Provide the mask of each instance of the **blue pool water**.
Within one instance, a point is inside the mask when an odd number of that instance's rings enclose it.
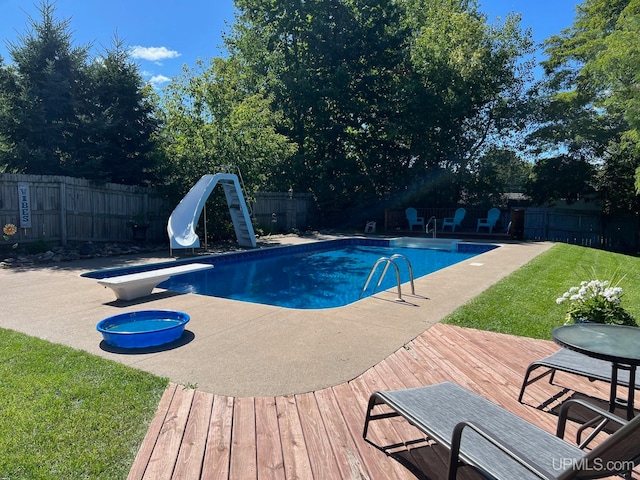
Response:
[[[415,248],[363,245],[346,245],[339,248],[305,251],[282,255],[258,257],[245,262],[215,262],[215,269],[174,277],[162,283],[158,287],[178,292],[199,294],[291,308],[308,309],[320,309],[344,306],[361,299],[361,291],[373,266],[379,258],[399,254],[403,255],[410,261],[415,279],[473,257],[482,251],[462,252]],[[362,298],[379,291],[397,287],[395,268],[390,266],[380,287],[376,287],[384,266],[380,264]],[[405,259],[397,259],[396,263],[400,270],[402,283],[409,282],[409,271]],[[406,286],[403,295],[412,293]]]
[[[399,254],[404,256],[410,261],[415,279],[468,259],[497,247],[496,245],[433,239],[371,239],[350,238],[292,246],[257,249],[231,254],[212,255],[169,262],[88,272],[81,276],[99,279],[193,262],[214,264],[214,269],[175,276],[160,284],[158,287],[178,292],[199,294],[291,308],[308,309],[320,309],[344,306],[383,290],[396,287],[396,275],[392,265],[388,270],[381,285],[376,287],[384,266],[379,266],[370,283],[369,287],[361,297],[361,291],[373,266],[379,258]],[[404,259],[398,259],[396,263],[400,270],[402,284],[409,281],[408,265]],[[403,296],[411,294],[408,285],[402,292]],[[426,292],[416,291],[417,296]]]
[[[107,328],[109,332],[126,333],[135,333],[157,331],[175,327],[183,323],[178,320],[172,319],[149,319],[147,320],[135,321],[117,324],[109,328]]]

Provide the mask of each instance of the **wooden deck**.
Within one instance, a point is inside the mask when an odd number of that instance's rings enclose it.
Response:
[[[236,398],[219,396],[170,384],[161,400],[160,405],[130,472],[128,479],[231,479],[329,479],[442,479],[446,450],[421,442],[403,445],[387,455],[361,439],[368,396],[375,390],[399,389],[446,381],[456,382],[551,432],[555,432],[558,405],[578,391],[596,401],[608,398],[607,384],[558,373],[553,386],[543,379],[527,388],[523,404],[516,402],[524,372],[530,362],[552,353],[558,347],[549,342],[437,324],[389,357],[350,382],[313,392],[281,397]],[[420,433],[400,418],[372,422],[369,436],[380,446],[420,438]],[[468,468],[459,478],[478,478]],[[575,425],[567,433],[567,439],[574,438]]]

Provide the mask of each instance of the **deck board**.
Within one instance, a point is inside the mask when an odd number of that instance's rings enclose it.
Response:
[[[149,463],[152,454],[156,446],[156,442],[163,427],[166,415],[172,402],[177,388],[177,384],[169,384],[166,389],[160,401],[156,415],[152,421],[143,441],[141,448],[139,449],[132,468],[129,473],[127,480],[138,480],[142,479]]]
[[[314,393],[305,393],[307,394],[296,395],[296,403],[303,432],[306,441],[307,451],[314,478],[321,480],[333,480],[341,478],[341,474],[332,451],[331,443],[329,439],[331,433],[326,430]]]
[[[284,458],[286,479],[302,478],[312,478],[312,474],[311,465],[307,453],[307,448],[296,406],[296,400],[294,396],[276,397],[276,404],[278,412],[280,428],[280,434]]]
[[[158,437],[146,470],[143,479],[156,479],[173,473],[181,445],[183,440],[195,390],[178,387],[165,417],[164,423]]]
[[[176,479],[283,480],[296,479],[403,480],[422,479],[435,480],[444,478],[448,451],[425,440],[398,446],[389,456],[362,439],[362,430],[367,402],[371,393],[376,390],[408,388],[445,381],[456,382],[551,432],[555,432],[559,404],[572,396],[585,396],[604,405],[608,394],[608,384],[559,373],[552,385],[545,378],[527,387],[523,404],[516,402],[524,373],[528,364],[555,351],[558,347],[551,342],[437,324],[378,364],[349,382],[313,392],[277,397],[236,398],[213,395],[169,384],[130,471],[128,479]],[[370,437],[386,445],[422,439],[422,433],[398,417],[371,423]],[[479,477],[470,469],[462,469],[460,477],[472,480]],[[570,424],[566,438],[573,438],[577,424]]]
[[[358,454],[358,448],[350,435],[345,423],[342,419],[342,415],[334,393],[332,389],[325,389],[314,393],[319,408],[323,415],[323,421],[327,432],[331,432],[329,439],[336,462],[340,472],[340,478],[344,479],[361,478],[368,478],[359,455]]]
[[[212,480],[228,478],[229,473],[234,401],[232,397],[215,396],[214,398],[212,411],[202,468],[202,479]]]
[[[196,391],[194,394],[192,403],[183,438],[174,470],[173,478],[180,479],[188,479],[199,478],[201,466],[205,451],[207,435],[211,416],[214,397],[213,395]]]
[[[257,459],[258,471],[260,474],[260,478],[271,480],[285,480],[284,465],[280,440],[280,428],[278,424],[278,418],[275,398],[260,397],[255,399],[256,405],[256,429]]]
[[[257,457],[255,409],[255,398],[235,398],[235,406],[233,414],[232,439],[230,469],[230,478],[235,478],[242,480],[256,478],[257,474]]]

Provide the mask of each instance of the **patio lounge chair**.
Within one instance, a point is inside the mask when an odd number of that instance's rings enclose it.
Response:
[[[612,366],[611,362],[590,357],[574,351],[565,348],[561,348],[556,352],[540,360],[532,362],[528,367],[525,374],[518,399],[521,404],[524,393],[527,386],[548,375],[549,375],[549,383],[553,383],[554,378],[556,371],[561,371],[588,378],[590,381],[599,380],[610,383],[612,376]],[[629,371],[620,369],[618,374],[617,381],[618,385],[629,387]],[[544,372],[529,380],[530,375],[539,368],[544,368]],[[636,389],[640,389],[640,379],[636,379],[635,383]]]
[[[424,217],[417,217],[417,211],[414,207],[410,207],[405,210],[406,217],[408,221],[410,231],[412,231],[414,225],[420,226],[423,231],[425,227],[424,222]]]
[[[640,416],[629,422],[593,405],[579,400],[567,400],[560,411],[556,436],[456,384],[447,382],[439,384],[403,390],[378,392],[371,395],[365,420],[363,438],[382,451],[399,445],[381,447],[367,439],[369,421],[400,416],[416,427],[430,439],[450,450],[448,480],[455,480],[459,466],[467,465],[476,469],[489,478],[511,480],[601,478],[619,474],[627,475],[640,459]],[[613,423],[623,426],[591,450],[585,451],[563,439],[569,410],[576,405],[589,410],[603,423]],[[373,409],[383,409],[381,413],[372,414]]]
[[[501,211],[497,208],[491,208],[487,214],[487,218],[479,218],[477,221],[477,232],[479,232],[480,228],[488,228],[490,234],[493,230],[500,216]]]
[[[446,218],[443,219],[442,230],[447,226],[451,227],[451,232],[455,232],[456,227],[460,227],[463,220],[466,214],[466,210],[461,207],[455,211],[454,217]]]

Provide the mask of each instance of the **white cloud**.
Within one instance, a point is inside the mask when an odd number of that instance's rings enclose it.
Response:
[[[130,54],[132,58],[139,59],[147,60],[157,62],[161,60],[167,59],[178,58],[181,54],[174,50],[170,50],[165,47],[153,47],[133,46],[130,50]]]
[[[154,87],[158,87],[163,84],[171,81],[171,79],[170,78],[163,75],[154,75],[156,76],[152,76],[149,80],[149,83],[153,85]]]

